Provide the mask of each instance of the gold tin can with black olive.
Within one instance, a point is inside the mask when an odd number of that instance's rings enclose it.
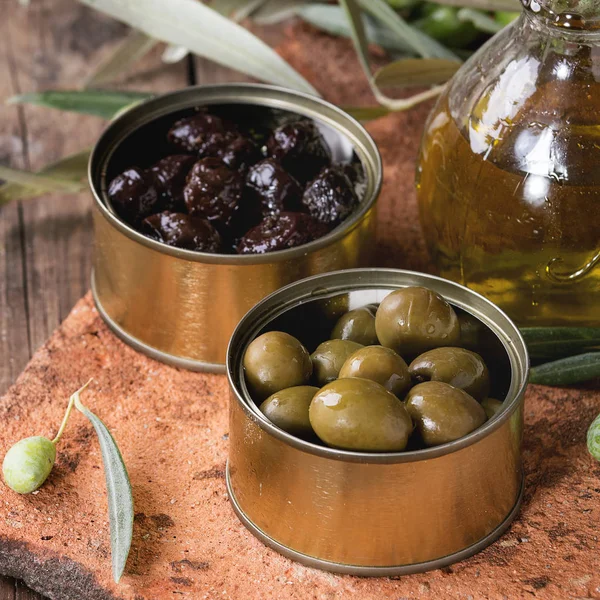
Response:
[[[285,555],[307,565],[339,573],[369,576],[401,575],[438,568],[463,559],[483,549],[503,533],[517,513],[523,494],[521,451],[524,394],[527,382],[529,363],[525,344],[516,326],[500,309],[483,297],[458,284],[426,274],[390,269],[355,269],[311,277],[280,290],[263,300],[242,319],[231,339],[226,363],[230,387],[230,448],[227,469],[227,485],[233,508],[244,525],[266,544]],[[284,330],[296,335],[311,351],[343,311],[381,301],[389,292],[407,286],[424,286],[442,295],[467,322],[480,324],[478,347],[490,369],[496,397],[505,398],[501,411],[479,428],[461,439],[432,448],[393,453],[370,453],[338,450],[301,440],[277,428],[266,419],[251,398],[245,385],[242,362],[246,347],[257,335],[270,330]]]
[[[370,264],[375,228],[375,203],[381,187],[382,171],[380,156],[373,140],[358,122],[335,106],[316,97],[271,86],[250,84],[224,84],[193,87],[151,99],[121,114],[105,131],[92,152],[89,168],[89,179],[94,198],[95,241],[92,291],[98,311],[114,332],[131,346],[161,361],[194,370],[224,372],[227,343],[240,318],[257,302],[282,286],[314,274]],[[111,178],[131,165],[140,164],[152,150],[153,134],[163,134],[174,121],[201,107],[227,111],[234,116],[240,112],[250,119],[262,119],[267,112],[290,113],[313,120],[331,147],[334,159],[351,157],[361,163],[364,174],[364,185],[359,206],[344,222],[323,237],[302,246],[261,255],[209,254],[171,247],[146,237],[128,225],[115,214],[107,195],[107,186]]]

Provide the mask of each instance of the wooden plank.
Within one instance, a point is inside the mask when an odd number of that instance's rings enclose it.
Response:
[[[28,332],[26,296],[22,247],[24,231],[22,209],[17,203],[0,208],[0,396],[6,390],[26,364],[30,356],[30,346]],[[23,110],[19,107],[4,107],[2,113],[2,125],[0,136],[0,163],[19,168],[26,168],[26,149],[24,145],[24,129]],[[18,72],[12,44],[12,31],[10,19],[0,19],[0,98],[5,98],[19,91]],[[4,599],[4,592],[0,591],[0,598]]]
[[[92,239],[91,195],[84,193],[77,195],[52,196],[10,205],[0,209],[0,395],[14,381],[32,354],[47,338],[89,287]],[[2,99],[16,93],[53,88],[73,88],[79,86],[89,73],[115,46],[127,31],[122,25],[78,4],[65,0],[39,0],[25,8],[15,1],[4,5],[5,14],[0,23],[0,32],[3,42],[0,58],[7,73],[0,81],[0,94]],[[58,158],[92,145],[105,125],[102,119],[63,113],[30,106],[5,109],[0,117],[3,133],[0,137],[0,163],[18,167],[36,169]],[[187,84],[186,64],[166,67],[160,63],[160,48],[135,68],[134,78],[120,82],[119,86],[160,91],[176,89]],[[8,577],[0,580],[0,600],[41,600],[41,596]]]

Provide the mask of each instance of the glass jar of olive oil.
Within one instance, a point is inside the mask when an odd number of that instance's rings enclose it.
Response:
[[[600,325],[600,0],[529,0],[522,15],[472,56],[453,77],[427,121],[416,176],[422,226],[432,256],[442,276],[453,279],[490,298],[521,325]]]

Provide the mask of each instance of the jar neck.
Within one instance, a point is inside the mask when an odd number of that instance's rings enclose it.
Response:
[[[521,0],[529,17],[533,20],[564,31],[575,31],[579,33],[600,31],[600,0]]]

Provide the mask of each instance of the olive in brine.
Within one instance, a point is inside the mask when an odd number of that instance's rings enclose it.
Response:
[[[256,401],[260,401],[285,388],[304,385],[308,383],[312,372],[312,364],[309,353],[299,340],[284,332],[272,331],[261,335],[252,341],[246,350],[243,361],[246,381],[253,397]]]
[[[331,339],[340,339],[353,341],[365,345],[373,345],[379,343],[377,337],[375,327],[375,311],[368,307],[364,307],[350,311],[342,316],[337,322],[331,334]]]
[[[296,386],[281,390],[271,395],[261,404],[259,408],[264,415],[275,425],[281,429],[293,435],[301,437],[310,437],[313,432],[309,418],[309,407],[313,397],[320,390],[316,387],[310,386]]]
[[[320,344],[310,356],[313,366],[314,379],[320,387],[338,378],[340,370],[350,355],[364,346],[353,341],[336,339],[326,341]]]
[[[456,346],[460,337],[460,329],[457,316],[453,308],[437,293],[422,287],[408,287],[393,292],[384,298],[377,311],[375,324],[377,336],[382,345],[393,349],[402,356],[415,356],[431,349],[442,346]]]
[[[433,381],[438,381],[447,383],[457,388],[462,389],[479,401],[483,400],[489,394],[490,388],[489,372],[487,367],[480,355],[466,349],[457,347],[440,347],[426,352],[418,356],[409,366],[410,374],[416,382]]]
[[[417,385],[411,389],[406,398],[406,407],[423,441],[426,446],[435,446],[456,440],[470,433],[482,425],[486,420],[485,411],[477,401],[463,390],[441,382],[429,381]]]
[[[184,214],[165,211],[146,218],[142,224],[144,233],[156,240],[175,247],[202,252],[216,253],[221,250],[221,237],[214,227],[205,219]]]
[[[490,419],[497,414],[501,410],[503,406],[503,402],[493,398],[488,397],[481,401],[481,405],[485,412],[488,419]]]
[[[347,450],[381,452],[404,451],[413,428],[411,419],[402,402],[379,384],[370,380],[357,378],[337,379],[320,389],[311,402],[309,412],[310,422],[315,433],[328,446]]]
[[[372,345],[359,349],[350,355],[339,372],[339,378],[358,377],[375,381],[380,384],[386,389],[398,397],[403,397],[404,393],[410,388],[411,379],[406,362],[395,352],[391,349],[376,345]]]

